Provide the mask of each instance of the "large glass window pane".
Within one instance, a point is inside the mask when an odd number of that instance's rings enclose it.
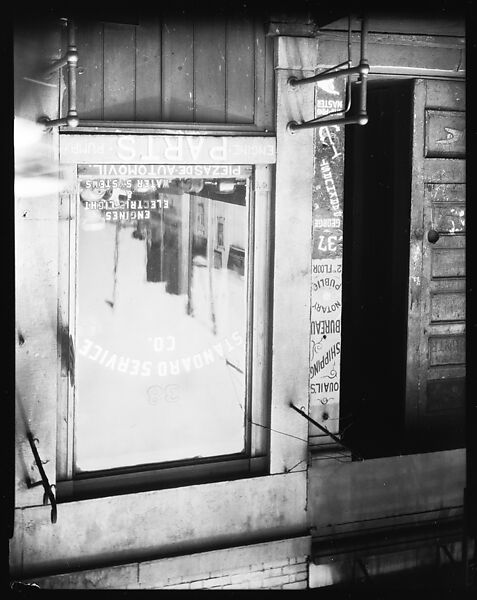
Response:
[[[246,448],[246,367],[248,226],[250,167],[196,165],[191,167],[164,165],[79,165],[78,172],[80,195],[78,210],[76,310],[76,354],[74,420],[74,468],[76,473],[244,452]],[[190,171],[194,178],[183,176]]]

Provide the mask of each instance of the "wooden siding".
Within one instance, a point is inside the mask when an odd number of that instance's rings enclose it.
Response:
[[[266,37],[264,24],[247,16],[238,14],[206,19],[193,18],[187,19],[173,15],[162,17],[149,15],[133,24],[80,20],[76,22],[78,51],[79,55],[77,104],[80,117],[82,121],[172,122],[199,123],[238,124],[269,131],[273,128],[274,110],[273,39]],[[66,111],[66,98],[63,99],[63,111]]]

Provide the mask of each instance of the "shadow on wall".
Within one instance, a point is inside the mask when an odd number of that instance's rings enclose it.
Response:
[[[35,198],[59,193],[70,185],[74,184],[74,180],[68,180],[65,173],[60,171],[54,158],[51,132],[45,132],[42,126],[34,121],[15,116],[14,128],[15,174],[15,196],[23,198]]]
[[[29,19],[22,15],[21,19],[17,16],[14,25],[14,96],[15,116],[29,119],[36,122],[39,117],[46,115],[53,119],[57,116],[61,74],[58,70],[51,75],[45,75],[45,70],[62,55],[62,44],[63,28],[61,22],[58,18],[48,17]]]
[[[58,171],[57,159],[53,143],[53,132],[45,130],[38,122],[41,117],[58,118],[58,113],[60,91],[64,90],[61,71],[57,71],[50,75],[45,74],[46,69],[62,55],[62,42],[63,28],[59,18],[47,17],[28,20],[17,16],[14,26],[14,111],[15,191],[16,197],[39,197],[60,192],[68,183]]]

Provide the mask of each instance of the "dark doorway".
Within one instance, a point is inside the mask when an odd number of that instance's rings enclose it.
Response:
[[[399,454],[404,426],[409,256],[409,234],[412,162],[412,111],[413,89],[412,80],[396,81],[369,82],[368,89],[368,123],[365,127],[352,126],[346,127],[343,270],[342,356],[341,371],[341,428],[343,439],[364,458]]]

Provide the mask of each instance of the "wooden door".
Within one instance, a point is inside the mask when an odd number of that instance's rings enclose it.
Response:
[[[406,428],[408,449],[427,450],[464,446],[465,349],[465,83],[433,80],[416,80],[414,87],[410,243],[409,268],[408,331],[406,382]]]
[[[427,80],[394,80],[380,79],[369,83],[367,105],[369,121],[365,127],[346,128],[343,269],[343,306],[342,327],[340,429],[344,440],[362,456],[371,457],[461,447],[464,441],[465,329],[465,128],[465,88],[462,82]]]

